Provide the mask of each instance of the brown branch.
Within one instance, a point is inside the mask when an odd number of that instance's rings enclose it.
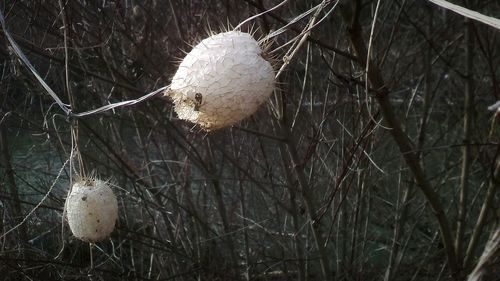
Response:
[[[439,224],[442,240],[448,261],[448,264],[455,279],[457,279],[458,267],[453,243],[451,227],[438,196],[427,179],[418,157],[414,150],[414,146],[411,142],[408,136],[403,130],[400,122],[389,100],[389,91],[382,77],[381,72],[378,68],[376,63],[371,63],[367,73],[370,84],[378,91],[375,97],[378,103],[386,125],[390,128],[389,132],[396,143],[407,165],[410,169],[418,186],[423,193],[426,199],[430,205]],[[367,50],[365,42],[362,36],[362,30],[359,22],[353,22],[347,7],[342,6],[341,12],[346,23],[351,23],[348,33],[350,42],[357,56],[361,67],[365,68],[367,59]]]
[[[469,242],[464,261],[464,267],[467,271],[472,265],[473,259],[475,251],[478,245],[477,244],[481,235],[483,231],[482,231],[486,223],[486,219],[489,211],[492,206],[496,192],[499,188],[500,184],[500,157],[497,150],[497,156],[493,167],[492,175],[485,199],[482,206],[480,213],[473,231],[473,233]]]
[[[464,145],[462,148],[462,163],[460,179],[460,185],[459,206],[457,224],[457,229],[455,243],[457,259],[461,260],[463,255],[463,241],[466,223],[467,209],[468,186],[471,161],[471,125],[473,116],[474,92],[473,63],[473,48],[474,50],[473,36],[471,33],[473,29],[472,23],[467,19],[465,29],[466,59],[466,76],[467,74],[465,93],[465,107],[463,128],[464,140],[463,139]]]
[[[3,167],[5,173],[6,179],[5,185],[9,188],[9,193],[11,198],[12,214],[15,219],[16,223],[22,222],[23,218],[21,203],[17,185],[15,181],[14,171],[11,164],[11,158],[9,152],[7,136],[8,132],[6,127],[5,122],[0,122],[0,143],[1,157],[0,162]],[[28,240],[28,236],[26,226],[25,224],[19,224],[19,238],[22,243],[26,243]]]

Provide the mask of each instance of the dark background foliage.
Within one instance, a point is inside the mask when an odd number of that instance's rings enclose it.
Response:
[[[0,35],[1,78],[0,89],[1,126],[0,223],[0,275],[6,280],[438,280],[463,280],[474,266],[491,231],[498,228],[498,155],[498,122],[486,108],[499,99],[500,32],[420,0],[326,1],[306,42],[297,47],[315,13],[308,14],[273,39],[271,48],[277,70],[290,49],[298,49],[280,78],[271,99],[257,113],[233,127],[209,133],[176,118],[171,101],[157,97],[140,104],[80,118],[67,118],[12,50],[3,31]],[[45,81],[75,113],[138,97],[168,84],[185,52],[211,31],[223,30],[280,3],[276,1],[156,1],[117,0],[113,1],[47,1],[10,0],[1,2],[8,30]],[[75,175],[93,173],[104,179],[111,179],[119,201],[119,220],[111,238],[92,246],[73,238],[63,218],[64,199]],[[291,22],[322,1],[292,1],[242,27],[260,37]],[[500,14],[499,1],[455,1],[455,3],[498,18]],[[67,164],[72,150],[78,148],[82,158]],[[365,72],[367,46],[371,51],[369,71]],[[13,232],[6,232],[22,222]]]

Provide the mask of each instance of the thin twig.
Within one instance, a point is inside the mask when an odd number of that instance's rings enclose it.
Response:
[[[158,89],[137,99],[125,101],[107,105],[91,110],[79,113],[73,113],[72,110],[71,105],[65,104],[43,79],[29,61],[16,42],[12,37],[7,29],[4,17],[0,10],[0,22],[5,34],[15,53],[32,73],[39,82],[47,92],[50,95],[65,114],[66,116],[71,117],[82,117],[90,115],[104,112],[115,108],[128,106],[136,104],[144,101],[155,96],[169,88],[169,86],[165,86]],[[65,63],[66,71],[68,70],[67,60]]]
[[[48,93],[55,101],[62,110],[68,115],[70,111],[70,105],[64,104],[54,91],[48,86],[38,73],[33,66],[29,61],[15,41],[10,34],[7,28],[4,18],[3,14],[0,10],[0,22],[6,36],[14,51],[21,60],[32,73]]]
[[[500,19],[495,18],[487,16],[469,9],[463,7],[458,5],[453,4],[443,0],[427,0],[446,9],[450,10],[463,16],[483,23],[488,25],[497,29],[500,29]]]
[[[235,30],[236,30],[240,29],[242,25],[254,19],[266,14],[267,13],[277,9],[278,8],[285,4],[289,0],[285,0],[283,1],[277,5],[265,11],[251,17],[243,21],[237,25],[234,29]]]
[[[0,236],[0,240],[1,239],[19,227],[24,224],[27,220],[43,203],[48,197],[57,182],[63,171],[66,165],[70,160],[72,158],[68,158],[64,163],[58,173],[52,184],[44,196],[36,206],[32,208],[32,210],[24,217],[22,221],[12,228],[4,233],[4,234]]]

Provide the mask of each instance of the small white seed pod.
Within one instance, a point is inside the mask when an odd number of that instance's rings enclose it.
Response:
[[[115,195],[107,182],[96,179],[83,179],[75,183],[70,194],[66,200],[66,205],[67,217],[70,228],[74,236],[81,240],[88,242],[97,242],[106,239],[113,232],[118,215],[118,203]]]
[[[170,89],[166,95],[172,97],[178,117],[200,125],[204,129],[208,131],[230,126],[253,114],[258,108],[263,103],[269,98],[273,90],[275,82],[275,75],[272,65],[262,56],[263,50],[257,41],[248,33],[237,31],[230,31],[211,36],[203,40],[192,49],[183,60],[173,78]]]

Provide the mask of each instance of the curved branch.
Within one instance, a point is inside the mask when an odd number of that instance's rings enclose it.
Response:
[[[389,128],[389,132],[396,143],[407,165],[410,169],[418,186],[423,193],[427,201],[430,205],[437,220],[440,228],[441,237],[452,274],[456,280],[459,272],[452,236],[452,233],[449,221],[443,209],[438,195],[432,187],[425,174],[413,145],[408,136],[403,130],[398,117],[397,117],[389,100],[389,96],[390,90],[387,88],[380,71],[375,63],[371,63],[367,73],[368,79],[373,88],[377,91],[375,97],[378,103],[385,122]],[[358,58],[358,62],[363,69],[366,67],[367,53],[366,43],[362,37],[362,30],[358,21],[354,22],[352,17],[352,13],[347,10],[345,6],[342,6],[341,11],[344,20],[347,24],[352,23],[348,32],[349,40]]]

